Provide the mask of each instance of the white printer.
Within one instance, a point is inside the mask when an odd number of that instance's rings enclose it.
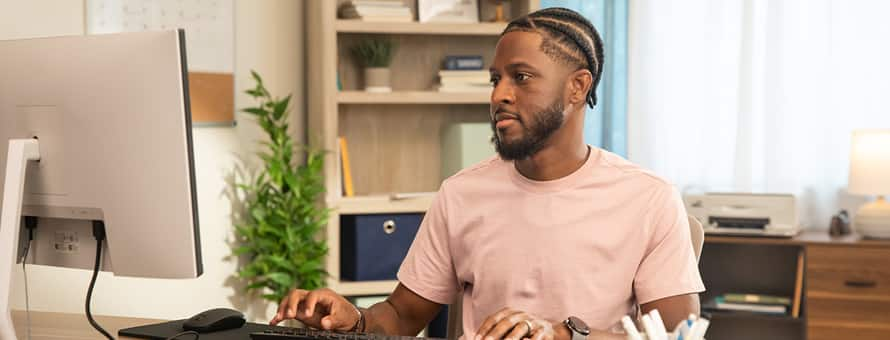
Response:
[[[687,212],[695,217],[703,224],[705,233],[716,234],[758,236],[791,237],[797,235],[801,229],[799,225],[794,195],[786,194],[709,193],[702,195],[684,195]]]

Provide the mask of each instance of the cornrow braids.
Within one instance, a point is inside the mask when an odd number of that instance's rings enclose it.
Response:
[[[542,52],[559,62],[589,70],[593,77],[593,82],[585,100],[592,109],[597,103],[596,89],[602,77],[604,61],[603,43],[599,34],[595,28],[588,20],[578,13],[569,9],[556,7],[539,10],[514,20],[509,23],[501,35],[515,31],[535,32],[541,34],[543,41],[541,45]]]

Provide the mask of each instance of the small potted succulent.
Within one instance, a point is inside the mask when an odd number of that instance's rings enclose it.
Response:
[[[371,38],[362,40],[352,47],[351,52],[364,69],[364,79],[365,91],[370,92],[391,92],[392,90],[390,83],[390,66],[396,47],[396,43],[392,40],[388,38]]]

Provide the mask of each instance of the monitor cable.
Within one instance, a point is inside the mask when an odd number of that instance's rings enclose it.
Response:
[[[25,246],[21,260],[22,264],[25,295],[26,317],[26,339],[31,340],[31,322],[30,313],[29,292],[26,265],[28,256],[34,240],[34,231],[37,226],[37,217],[33,216],[24,216],[25,226],[28,231],[28,240]]]
[[[105,336],[108,340],[115,340],[112,336],[93,319],[90,308],[92,293],[97,277],[100,268],[101,260],[102,245],[106,236],[104,222],[100,220],[94,220],[92,223],[92,227],[93,235],[96,240],[96,256],[94,268],[92,276],[87,293],[85,304],[86,315],[89,322],[96,330]]]

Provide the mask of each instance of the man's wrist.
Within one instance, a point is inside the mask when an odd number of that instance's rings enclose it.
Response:
[[[557,322],[553,324],[556,337],[555,340],[572,340],[572,332],[564,322]]]
[[[362,309],[356,306],[354,306],[358,316],[358,318],[356,322],[350,331],[353,332],[364,332],[365,330],[365,322],[366,324],[365,314],[362,310]]]

